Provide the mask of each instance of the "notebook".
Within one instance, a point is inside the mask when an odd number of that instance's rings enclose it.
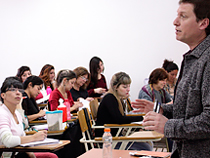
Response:
[[[142,156],[147,156],[161,158],[167,158],[172,154],[169,152],[162,152],[150,151],[140,150],[142,151],[132,152],[128,153],[133,156],[139,156],[137,157]]]
[[[20,144],[20,146],[25,147],[42,146],[40,145],[58,144],[59,142],[59,140],[58,139],[46,138],[42,141],[37,141],[28,143]]]

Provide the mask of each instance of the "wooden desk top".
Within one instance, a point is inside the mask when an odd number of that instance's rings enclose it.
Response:
[[[132,156],[128,153],[131,152],[137,152],[134,150],[114,150],[113,148],[112,153],[112,158],[137,158],[136,156]],[[102,157],[102,153],[103,151],[102,149],[98,149],[94,148],[95,149],[92,149],[88,151],[77,158],[97,158]]]
[[[30,121],[29,124],[32,125],[45,124],[47,123],[47,120],[38,120],[36,121]],[[72,122],[76,120],[77,118],[78,120],[78,116],[72,116],[72,119],[71,119],[66,122]]]
[[[47,120],[40,120],[36,121],[30,121],[29,124],[32,125],[42,124],[46,124],[47,122]]]
[[[126,137],[133,138],[138,139],[136,138],[141,139],[154,139],[163,138],[164,136],[164,135],[154,131],[138,131],[140,132],[135,132],[128,136]]]
[[[149,140],[153,141],[157,141],[157,140],[162,138],[165,136],[162,134],[158,133],[154,131],[138,131],[140,132],[135,132],[132,134],[128,136],[113,137],[113,141],[115,141],[122,140],[120,141],[126,140],[124,141],[129,140],[145,140],[149,141]],[[96,137],[95,140],[98,141],[102,141],[102,137]]]
[[[102,149],[98,149],[94,148],[95,149],[92,149],[88,151],[77,158],[97,158],[102,157]],[[119,157],[124,158],[137,158],[134,156],[129,155],[129,152],[131,151],[127,150],[112,150],[112,158],[121,158]]]
[[[20,147],[20,146],[8,148],[2,145],[0,145],[0,152],[53,152],[58,150],[62,148],[66,145],[70,143],[70,141],[68,140],[59,140],[61,141],[57,144],[53,144],[41,146],[27,147]]]
[[[58,131],[49,131],[48,130],[47,135],[58,135],[62,134],[65,130],[60,130]],[[25,131],[26,135],[32,135],[37,132],[35,131],[26,131],[26,133]]]
[[[42,104],[37,104],[39,108],[40,107],[44,107],[48,106],[48,103],[40,103]]]

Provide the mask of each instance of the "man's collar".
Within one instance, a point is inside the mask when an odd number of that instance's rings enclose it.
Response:
[[[182,56],[189,56],[187,55],[191,56],[191,55],[196,57],[197,58],[198,58],[202,55],[206,48],[210,46],[210,35],[208,35],[203,41],[192,50],[190,50]]]

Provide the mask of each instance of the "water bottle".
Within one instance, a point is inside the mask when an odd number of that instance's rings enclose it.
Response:
[[[49,87],[51,86],[47,86],[46,93],[47,91],[47,95],[49,95],[52,91],[53,90]]]
[[[110,132],[110,128],[105,128],[104,131],[104,133],[102,137],[103,141],[103,158],[112,158],[112,136]]]
[[[66,122],[67,120],[67,109],[65,105],[63,104],[63,100],[61,97],[59,100],[59,105],[57,109],[60,110],[64,111],[63,112],[63,122]]]
[[[67,114],[67,120],[70,120],[71,118],[70,108],[70,104],[68,100],[69,99],[64,99],[64,103],[62,103],[66,106]]]

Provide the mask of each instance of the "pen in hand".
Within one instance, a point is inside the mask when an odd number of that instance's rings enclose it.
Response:
[[[33,130],[37,132],[39,131],[35,129],[34,129]]]

